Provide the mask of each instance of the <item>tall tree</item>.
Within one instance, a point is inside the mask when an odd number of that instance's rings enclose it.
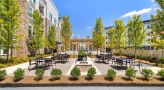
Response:
[[[43,20],[42,16],[38,10],[36,10],[34,11],[32,17],[33,15],[33,29],[34,31],[32,35],[32,39],[30,40],[31,46],[30,47],[37,51],[39,54],[40,55],[41,53],[40,49],[44,48],[44,37],[43,36],[44,32],[43,29],[44,31]]]
[[[135,49],[134,56],[135,54],[135,59],[136,57],[136,51],[140,46],[143,42],[143,41],[145,38],[147,34],[145,29],[142,28],[144,28],[144,24],[142,20],[141,19],[140,15],[136,16],[138,15],[134,15],[132,20],[129,20],[128,22],[128,26],[127,24],[128,28],[128,33],[127,31],[128,35],[128,39],[131,43],[130,44],[131,47]]]
[[[108,37],[107,35],[108,39],[108,46],[107,47],[111,49],[112,51],[112,49],[116,49],[115,45],[116,46],[115,44],[117,43],[115,39],[116,35],[115,37],[114,31],[115,33],[115,28],[110,28],[108,31]]]
[[[1,32],[1,34],[5,40],[3,40],[3,46],[6,50],[7,48],[7,63],[9,60],[9,52],[11,48],[11,58],[12,60],[13,49],[16,47],[14,47],[16,43],[18,43],[21,39],[19,38],[21,38],[19,34],[17,33],[19,32],[18,29],[21,20],[20,19],[20,6],[19,8],[18,0],[1,0],[1,10],[0,17],[3,21],[3,25],[1,26],[5,29]]]
[[[118,48],[120,53],[121,53],[121,48],[125,47],[125,29],[126,29],[124,25],[122,20],[117,20],[117,18],[114,22],[115,24],[114,31],[115,39],[116,43],[115,41],[115,47]]]
[[[53,50],[57,48],[56,40],[56,36],[55,27],[54,25],[50,27],[49,30],[49,31],[46,37],[47,45],[47,46],[51,51],[52,53],[53,51]]]
[[[88,35],[87,38],[88,39],[91,37]]]
[[[96,23],[94,27],[92,32],[93,36],[93,46],[97,49],[97,53],[98,55],[98,50],[103,47],[103,46],[105,43],[104,29],[104,25],[103,25],[101,17],[100,19],[99,17],[96,21]]]
[[[70,22],[69,21],[70,17],[69,19],[69,16],[63,16],[62,21],[63,19],[63,22],[61,26],[62,26],[61,30],[62,42],[64,46],[65,50],[64,51],[70,47],[70,38],[72,34],[71,27],[72,29],[72,26]]]
[[[152,31],[156,32],[155,33],[153,39],[149,42],[155,47],[164,49],[164,24],[163,26],[164,22],[164,1],[162,0],[157,0],[155,1],[159,4],[160,8],[161,9],[157,9],[156,14],[157,15],[152,15],[151,18],[152,18],[151,23],[151,27]]]

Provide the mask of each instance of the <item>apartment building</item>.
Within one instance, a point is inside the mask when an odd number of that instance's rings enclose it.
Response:
[[[52,0],[18,0],[20,7],[20,9],[22,13],[20,19],[21,17],[22,23],[20,24],[19,31],[18,33],[22,33],[24,34],[23,37],[24,39],[20,42],[17,44],[21,45],[21,48],[16,50],[14,50],[14,55],[18,56],[22,56],[30,54],[29,53],[29,47],[28,49],[29,43],[29,39],[32,34],[34,34],[33,27],[33,20],[32,15],[34,10],[38,10],[42,16],[44,20],[43,22],[44,28],[44,37],[47,34],[50,26],[55,25],[56,27],[56,29],[55,29],[57,33],[56,32],[56,37],[59,39],[56,39],[60,41],[60,35],[61,21],[63,20],[59,19],[59,12]],[[4,55],[6,54],[6,50],[0,50],[0,55]]]
[[[150,20],[145,20],[144,22],[143,20],[144,26],[144,28],[142,29],[146,30],[146,31],[148,34],[144,40],[144,41],[141,46],[145,48],[143,49],[147,49],[150,50],[154,48],[147,42],[147,40],[151,40],[153,37],[154,32],[151,30]],[[113,26],[108,26],[110,27],[105,27],[105,33],[104,34],[106,38],[105,42],[106,42],[107,45],[109,40],[108,37],[108,31],[109,29],[115,27]],[[128,30],[128,27],[126,25],[126,29],[125,34]],[[127,37],[127,35],[124,36]]]

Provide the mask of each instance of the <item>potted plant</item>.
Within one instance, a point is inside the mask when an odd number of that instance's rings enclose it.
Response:
[[[84,53],[82,50],[79,50],[78,53],[78,61],[82,61],[85,54]]]

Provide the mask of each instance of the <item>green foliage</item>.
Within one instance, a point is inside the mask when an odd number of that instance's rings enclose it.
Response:
[[[56,41],[56,37],[55,26],[51,26],[49,29],[49,31],[46,37],[46,46],[52,50],[52,49],[56,49],[57,47]]]
[[[0,64],[0,68],[4,68],[6,66],[4,64]]]
[[[84,52],[81,50],[78,51],[78,56],[84,56]]]
[[[116,72],[112,69],[108,69],[107,76],[108,78],[113,80],[115,77],[116,76]]]
[[[113,22],[115,23],[115,27],[112,28],[108,30],[109,43],[109,47],[112,48],[119,49],[119,53],[121,53],[121,48],[125,47],[126,43],[125,42],[125,31],[126,29],[123,23],[123,20],[119,20],[117,19]]]
[[[7,76],[6,70],[4,69],[5,70],[0,70],[0,80],[2,80],[6,77],[4,76]]]
[[[101,46],[103,46],[105,42],[103,41],[105,41],[104,30],[104,26],[102,22],[102,18],[98,18],[96,21],[96,23],[93,29],[92,33],[93,37],[92,36],[93,40],[93,45],[97,50],[97,55],[98,53],[98,49],[101,48],[103,47]]]
[[[35,73],[36,77],[37,81],[38,80],[42,79],[45,72],[45,70],[41,69],[36,69]]]
[[[114,53],[114,55],[118,56],[122,55],[119,53]]]
[[[62,75],[62,71],[60,69],[54,68],[56,69],[52,69],[51,72],[51,76],[56,77],[60,77]]]
[[[164,64],[164,58],[160,58],[159,60],[158,58],[158,63],[163,64]]]
[[[80,69],[75,66],[71,71],[70,75],[75,79],[78,79],[78,76],[82,75],[80,73]]]
[[[151,29],[154,33],[155,32],[152,40],[150,40],[150,44],[151,44],[155,47],[164,49],[162,48],[164,48],[164,25],[163,27],[164,19],[164,6],[163,2],[164,2],[163,0],[156,0],[156,1],[160,7],[161,8],[156,10],[156,14],[151,16]],[[157,37],[160,36],[160,38]]]
[[[142,69],[142,72],[141,73],[146,80],[150,80],[148,79],[154,74],[152,70],[150,69]]]
[[[125,74],[129,79],[137,77],[136,76],[136,71],[135,70],[131,68],[127,68],[125,72],[127,72]]]
[[[44,32],[43,20],[42,16],[38,10],[35,10],[33,13],[33,21],[34,19],[33,24],[34,27],[33,28],[34,31],[32,35],[32,39],[30,40],[31,46],[28,46],[31,48],[39,52],[39,54],[41,54],[40,49],[41,48],[45,47],[44,46],[44,40],[43,36]]]
[[[158,71],[157,75],[162,77],[163,81],[164,79],[164,69],[162,69]]]
[[[72,29],[72,26],[70,22],[69,21],[70,17],[68,16],[63,16],[62,18],[63,22],[61,26],[61,30],[62,42],[65,47],[65,49],[68,49],[70,46],[70,38],[72,34],[71,27]]]
[[[127,24],[128,28],[128,32],[127,30],[128,38],[128,42],[127,40],[128,45],[132,47],[134,50],[135,48],[135,53],[134,54],[136,59],[136,51],[138,48],[143,42],[146,36],[147,35],[146,30],[143,30],[144,26],[144,24],[142,20],[141,19],[140,15],[136,16],[137,15],[134,15],[132,20],[129,20],[128,22],[128,26]]]
[[[20,47],[20,44],[16,44],[22,40],[22,36],[23,36],[21,31],[18,29],[21,21],[20,14],[21,14],[20,9],[18,2],[18,0],[1,0],[0,5],[0,24],[1,22],[0,29],[1,29],[0,32],[1,33],[0,36],[0,41],[1,47],[6,49],[7,51],[7,62],[9,62],[9,50],[11,50],[11,58],[12,60],[13,49],[18,48],[16,47]],[[17,33],[18,32],[20,33]]]
[[[95,75],[96,73],[96,69],[92,67],[92,68],[89,69],[87,74],[88,78],[92,79]]]
[[[14,71],[14,76],[13,80],[15,81],[19,81],[19,80],[23,79],[24,73],[25,72],[24,69],[18,68],[18,69]]]

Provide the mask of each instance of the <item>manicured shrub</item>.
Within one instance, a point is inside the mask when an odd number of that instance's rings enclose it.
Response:
[[[0,64],[0,68],[4,68],[6,66],[4,64]]]
[[[148,79],[154,74],[152,70],[150,69],[142,69],[142,72],[141,73],[146,80],[150,80]]]
[[[96,73],[96,69],[93,67],[89,69],[87,75],[87,76],[89,79],[93,79],[93,77],[94,77]]]
[[[114,53],[114,55],[118,56],[122,55],[119,53]]]
[[[5,70],[0,70],[0,80],[2,80],[6,77],[4,76],[7,76],[6,70],[4,69]]]
[[[14,71],[14,76],[13,80],[15,81],[19,81],[19,80],[23,79],[24,73],[25,72],[24,69],[18,68],[18,69]]]
[[[78,79],[78,76],[82,75],[80,73],[80,69],[75,66],[71,71],[70,75],[74,78],[72,79]]]
[[[36,77],[37,81],[38,80],[42,79],[45,72],[45,70],[41,69],[36,69],[35,73]]]
[[[158,63],[163,64],[164,64],[164,58],[160,58],[159,60],[158,58]]]
[[[162,69],[158,71],[157,75],[162,77],[163,81],[164,79],[164,69]]]
[[[61,74],[62,76],[62,71],[60,69],[54,68],[56,69],[52,69],[51,72],[51,76],[55,77],[56,78],[60,78]]]
[[[136,71],[132,68],[127,68],[125,72],[125,75],[130,79],[137,77],[136,76]]]
[[[107,76],[109,79],[113,80],[115,77],[116,76],[116,72],[112,69],[108,69]]]

